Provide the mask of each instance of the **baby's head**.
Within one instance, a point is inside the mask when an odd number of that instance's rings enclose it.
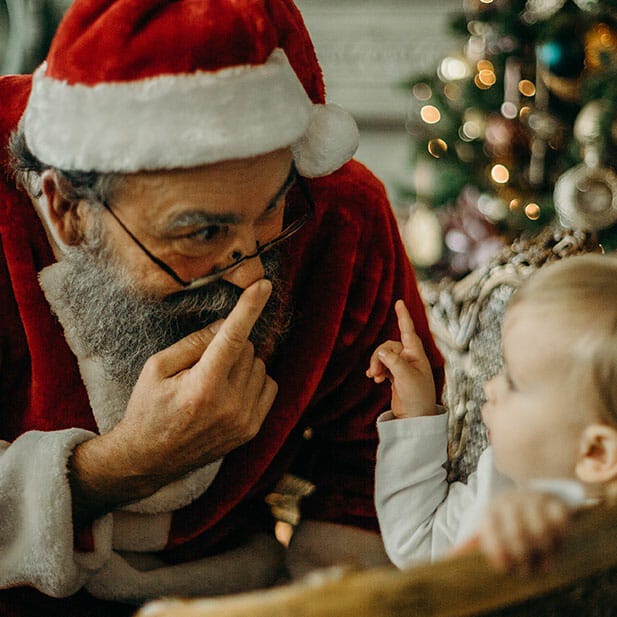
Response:
[[[591,486],[603,484],[617,477],[617,259],[595,254],[568,258],[543,267],[526,281],[514,295],[507,309],[503,325],[504,371],[485,385],[487,402],[482,414],[494,449],[496,466],[520,485],[534,478],[576,478]]]

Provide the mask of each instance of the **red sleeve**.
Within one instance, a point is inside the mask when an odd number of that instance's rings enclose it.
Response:
[[[296,460],[303,463],[295,468],[299,474],[312,480],[316,486],[316,492],[303,503],[303,517],[355,525],[377,530],[373,498],[377,437],[375,424],[377,416],[389,407],[391,396],[389,383],[377,385],[365,375],[370,356],[377,345],[385,340],[400,337],[394,307],[395,301],[402,297],[406,302],[433,368],[438,393],[443,387],[443,362],[429,331],[425,312],[412,268],[401,241],[397,225],[383,187],[367,170],[357,163],[351,163],[347,169],[312,187],[316,200],[322,203],[328,193],[335,194],[337,217],[329,225],[337,225],[336,242],[316,256],[312,269],[319,277],[321,289],[312,298],[313,303],[325,302],[331,313],[338,298],[343,298],[340,316],[335,324],[337,333],[331,355],[316,393],[306,415],[311,430]]]

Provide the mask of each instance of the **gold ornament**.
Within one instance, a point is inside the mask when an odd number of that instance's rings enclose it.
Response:
[[[585,39],[585,66],[589,71],[606,67],[607,61],[612,65],[617,59],[617,32],[606,23],[600,22],[593,25],[586,34]]]

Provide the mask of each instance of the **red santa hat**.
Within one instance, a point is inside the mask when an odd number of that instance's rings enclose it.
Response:
[[[308,177],[327,175],[351,159],[358,143],[358,130],[352,117],[336,105],[326,104],[322,74],[308,33],[299,12],[290,0],[76,0],[63,20],[53,40],[46,62],[35,71],[30,99],[22,120],[28,145],[40,160],[57,168],[117,172],[186,167],[257,155],[290,146],[299,172]]]

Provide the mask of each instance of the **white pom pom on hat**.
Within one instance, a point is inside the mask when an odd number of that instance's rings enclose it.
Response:
[[[300,174],[306,177],[317,177],[329,174],[351,159],[358,146],[359,134],[357,126],[350,114],[337,105],[331,103],[323,105],[315,105],[312,119],[306,132],[292,147],[295,164]]]
[[[61,168],[117,173],[193,166],[253,156],[290,146],[299,172],[306,177],[324,176],[336,170],[351,158],[358,145],[358,130],[352,116],[334,104],[326,104],[321,71],[311,41],[298,10],[290,0],[147,0],[137,3],[132,0],[75,0],[57,31],[46,62],[34,73],[32,92],[22,120],[28,146],[44,163]]]

